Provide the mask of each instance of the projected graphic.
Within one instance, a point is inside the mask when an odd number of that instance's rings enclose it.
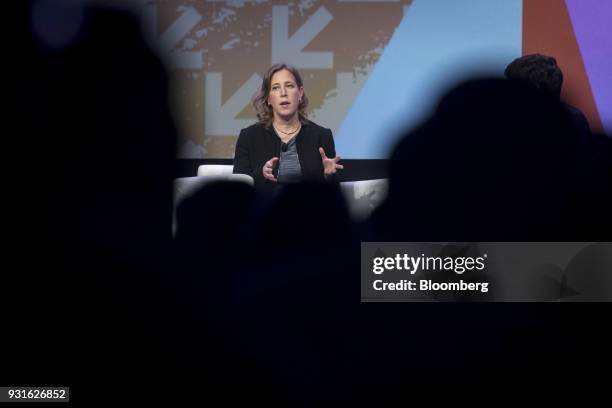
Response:
[[[165,56],[170,57],[173,81],[175,86],[173,105],[177,107],[177,119],[182,136],[178,154],[182,158],[233,157],[235,143],[240,129],[257,121],[250,104],[251,98],[261,84],[261,76],[272,63],[282,61],[290,63],[300,69],[310,102],[309,111],[311,119],[334,130],[338,129],[400,22],[410,1],[302,1],[293,2],[275,1],[160,1],[148,3],[143,12],[148,29]]]
[[[143,21],[160,54],[167,59],[173,87],[172,102],[180,133],[178,158],[232,158],[239,130],[257,121],[249,101],[260,85],[263,72],[273,63],[283,61],[296,66],[302,74],[310,103],[310,119],[334,131],[338,153],[347,158],[387,158],[401,133],[423,120],[443,92],[461,79],[483,73],[501,75],[508,62],[521,55],[538,52],[555,56],[565,75],[564,98],[585,113],[594,131],[612,133],[612,94],[609,74],[612,70],[612,30],[603,24],[612,17],[612,4],[595,0],[306,0],[288,2],[259,0],[197,1],[160,0],[146,2],[142,9]]]

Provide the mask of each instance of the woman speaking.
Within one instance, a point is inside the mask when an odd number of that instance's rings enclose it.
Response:
[[[272,186],[277,183],[286,183],[323,180],[334,176],[338,170],[344,167],[337,162],[342,159],[335,154],[335,148],[331,130],[322,127],[307,119],[306,109],[308,100],[305,94],[302,80],[297,69],[287,64],[276,64],[269,68],[264,76],[261,88],[254,98],[253,103],[259,122],[247,128],[241,130],[236,146],[233,173],[252,175],[256,187]]]

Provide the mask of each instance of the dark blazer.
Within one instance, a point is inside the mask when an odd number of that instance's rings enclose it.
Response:
[[[261,124],[255,124],[247,128],[241,130],[236,146],[235,152],[233,173],[246,174],[253,177],[256,187],[268,187],[277,184],[264,178],[262,172],[263,165],[273,157],[280,157],[281,141],[271,126],[267,127]],[[331,130],[320,126],[308,120],[302,127],[296,138],[296,147],[302,173],[302,181],[325,181],[324,171],[321,157],[319,151],[319,147],[323,147],[328,158],[336,157],[335,146]],[[330,181],[336,181],[334,176]]]

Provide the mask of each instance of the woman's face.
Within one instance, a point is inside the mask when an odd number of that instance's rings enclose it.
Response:
[[[303,94],[303,87],[298,87],[295,79],[292,73],[284,68],[272,75],[270,91],[268,97],[268,102],[271,107],[275,117],[279,117],[286,120],[290,119],[297,113],[300,100]]]

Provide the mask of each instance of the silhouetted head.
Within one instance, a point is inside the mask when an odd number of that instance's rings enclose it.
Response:
[[[316,245],[322,242],[334,241],[340,238],[346,238],[350,228],[350,220],[346,204],[338,186],[330,183],[316,182],[306,182],[285,185],[280,189],[268,213],[263,219],[261,231],[262,238],[266,243],[273,242],[278,246],[293,247],[297,244],[302,244],[308,246]]]
[[[518,58],[511,62],[506,68],[504,74],[508,79],[523,81],[533,86],[540,91],[557,99],[560,98],[563,79],[563,74],[554,57],[547,56],[540,54],[530,54]]]
[[[177,229],[176,238],[183,244],[194,244],[202,246],[200,250],[206,250],[205,245],[222,248],[230,246],[235,241],[249,238],[248,226],[250,226],[251,208],[255,199],[255,193],[252,186],[244,183],[221,181],[216,181],[204,186],[192,195],[181,202],[177,209]]]

